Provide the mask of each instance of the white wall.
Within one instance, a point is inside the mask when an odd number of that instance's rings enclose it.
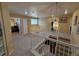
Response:
[[[39,21],[40,31],[49,31],[48,20],[44,18],[40,18]]]
[[[23,19],[23,29],[24,27],[23,32],[24,34],[28,33],[27,24],[27,19]]]

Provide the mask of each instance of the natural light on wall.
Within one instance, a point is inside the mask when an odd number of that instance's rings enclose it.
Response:
[[[58,22],[54,22],[53,26],[55,30],[58,30]]]

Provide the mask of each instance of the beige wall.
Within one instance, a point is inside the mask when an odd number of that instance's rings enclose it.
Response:
[[[77,10],[73,13],[72,24],[72,33],[75,33],[76,34],[77,29],[77,25],[74,25],[75,20],[75,16],[78,16],[77,23],[79,20],[79,10]]]
[[[72,22],[72,43],[78,46],[79,44],[79,35],[77,33],[77,25],[74,25],[75,20],[75,16],[78,16],[77,23],[79,23],[79,9],[77,10],[73,13]],[[75,51],[76,55],[79,55],[79,49]]]
[[[66,23],[59,23],[59,31],[62,32],[66,32],[67,34],[68,30],[68,24]]]
[[[59,21],[59,30],[60,32],[69,33],[70,32],[69,29],[71,25],[71,22],[72,18],[71,20],[72,16],[68,16],[67,23],[60,23]]]
[[[49,25],[48,19],[46,18],[40,18],[39,21],[40,31],[49,31],[50,26]]]
[[[27,23],[28,33],[32,32],[31,31],[31,18],[29,16],[27,19]]]
[[[25,17],[23,20],[23,26],[24,30],[23,28],[23,33],[26,34],[28,33],[27,24],[27,19]]]
[[[32,23],[28,24],[31,26],[27,26],[29,27],[29,31],[32,32],[37,32],[48,31],[49,29],[48,23],[48,19],[44,18],[40,18],[39,21],[38,25],[32,25],[30,24]],[[30,18],[29,22],[31,22],[31,20]]]
[[[40,18],[39,22],[40,30],[41,31],[51,31],[51,23],[53,20],[53,23],[55,18],[57,23],[59,21],[58,17],[54,17],[54,18],[49,17],[47,18]],[[54,29],[58,30],[58,24],[56,28],[55,26]]]
[[[79,45],[79,35],[77,33],[77,25],[74,25],[75,16],[78,16],[77,23],[79,22],[79,9],[77,10],[73,13],[72,22],[72,35],[74,43],[75,44]]]
[[[47,31],[49,29],[48,26],[49,28],[48,24],[48,20],[46,19],[39,19],[39,24],[37,25],[31,25],[31,18],[27,17],[29,18],[25,18],[27,19],[27,27],[29,34],[30,32],[34,32]]]
[[[61,32],[69,33],[69,28],[71,24],[72,16],[69,16],[67,20],[67,23],[59,23],[59,17],[50,18],[52,17],[46,18],[40,18],[39,22],[40,30],[41,31],[50,31],[51,29],[51,22],[54,21],[55,18],[58,23],[57,27],[54,27],[54,29],[59,30]]]
[[[4,35],[6,44],[7,54],[7,55],[11,54],[14,48],[13,47],[12,36],[11,32],[10,23],[9,18],[10,20],[9,14],[8,7],[6,3],[1,3],[1,11],[2,13],[1,14],[3,23],[4,29]]]
[[[29,33],[30,32],[35,32],[46,31],[50,31],[51,29],[51,22],[54,21],[51,17],[45,18],[40,18],[39,20],[39,24],[37,25],[31,25],[31,18],[30,17],[26,17],[27,21],[27,25],[26,25]],[[56,30],[60,29],[59,30],[60,32],[64,32],[68,33],[69,31],[69,29],[71,17],[70,18],[69,16],[68,21],[67,23],[58,23],[58,27],[57,28],[55,27]],[[59,18],[58,17],[54,17],[57,21],[58,22],[59,22]]]
[[[39,32],[40,30],[40,29],[39,25],[31,25],[31,32]]]

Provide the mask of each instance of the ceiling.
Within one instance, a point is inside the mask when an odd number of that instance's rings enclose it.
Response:
[[[9,10],[11,13],[17,13],[30,16],[39,17],[46,17],[51,15],[60,16],[58,15],[63,15],[66,8],[68,10],[68,14],[70,14],[74,12],[75,10],[79,8],[79,3],[77,2],[56,2],[58,3],[54,2],[7,2]]]

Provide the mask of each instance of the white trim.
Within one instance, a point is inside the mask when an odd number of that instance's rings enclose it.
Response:
[[[39,43],[33,48],[32,48],[31,52],[36,56],[41,56],[41,54],[39,54],[39,53],[35,51],[37,47],[38,47],[46,40],[50,40],[57,43],[67,45],[65,46],[70,46],[75,48],[79,48],[79,46],[74,44],[63,42],[58,40],[50,39],[52,38],[47,38],[45,39]]]

